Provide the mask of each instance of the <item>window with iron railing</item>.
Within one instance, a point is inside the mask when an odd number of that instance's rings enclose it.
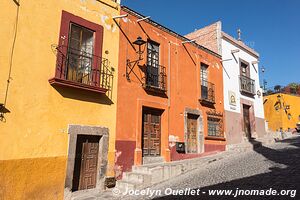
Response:
[[[246,76],[241,75],[240,78],[240,91],[246,93],[253,95],[255,94],[255,80],[252,79]]]
[[[203,101],[205,101],[211,103],[215,103],[215,85],[212,83],[205,80],[201,80],[201,98],[199,98]]]
[[[68,23],[68,20],[62,21],[63,26],[67,27],[68,24],[68,29],[65,33],[68,37],[61,41],[62,45],[57,46],[56,49],[57,57],[55,78],[49,80],[50,84],[56,85],[67,86],[75,88],[85,89],[97,92],[105,93],[107,91],[111,91],[111,89],[113,78],[112,68],[109,67],[109,61],[99,56],[94,54],[94,50],[96,45],[100,45],[95,43],[95,38],[99,38],[99,32],[97,32],[98,35],[95,37],[96,32],[90,29],[72,22]],[[67,13],[63,13],[63,19],[65,15],[71,17],[73,16]],[[74,19],[76,20],[76,16]]]
[[[78,85],[82,85],[98,87],[102,88],[106,90],[111,90],[112,83],[113,79],[113,74],[109,66],[109,62],[108,60],[89,53],[85,52],[66,46],[57,46],[57,52],[56,77],[60,79],[75,83]]]
[[[94,32],[90,30],[72,23],[70,27],[69,40],[69,44],[67,48],[66,67],[66,79],[69,80],[79,82],[85,84],[91,85],[95,84],[95,80],[93,80],[93,73],[95,69],[92,70],[93,64],[93,60],[95,60],[95,56],[93,55],[94,43]]]
[[[208,136],[217,137],[224,137],[222,127],[222,123],[220,118],[209,117],[207,118],[208,124]]]
[[[255,94],[255,82],[254,80],[250,78],[250,70],[249,63],[245,61],[240,59],[240,78],[239,76],[240,82],[240,91],[244,93],[251,94],[251,95]]]
[[[215,85],[212,83],[208,81],[207,82],[208,76],[208,65],[201,63],[201,70],[200,74],[201,82],[201,95],[200,100],[203,102],[211,103],[215,103]]]
[[[159,65],[159,44],[152,41],[148,41],[147,46],[147,60],[145,76],[145,85],[147,88],[158,89],[164,91],[166,90],[166,70],[164,66]]]

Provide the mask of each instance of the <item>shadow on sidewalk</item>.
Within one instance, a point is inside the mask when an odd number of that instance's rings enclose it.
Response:
[[[297,190],[297,193],[300,193],[300,138],[299,136],[294,138],[286,139],[278,143],[289,143],[289,148],[282,149],[276,150],[263,146],[258,148],[254,148],[254,152],[255,151],[263,156],[267,159],[277,164],[273,167],[269,168],[270,172],[259,174],[249,177],[238,179],[202,188],[193,188],[198,189],[207,193],[203,194],[192,196],[167,196],[156,198],[160,200],[179,199],[212,199],[247,199],[251,200],[255,199],[270,199],[275,200],[280,199],[284,200],[293,199],[300,199],[300,194],[295,195],[295,191],[291,194],[292,191],[290,191],[289,195],[281,196],[282,195],[270,196],[240,196],[234,197],[234,195],[222,196],[221,195],[209,196],[208,191],[211,190],[232,190],[233,195],[238,187],[239,190],[269,190],[271,188],[280,192],[282,190]],[[258,141],[250,140],[251,143],[257,145]]]

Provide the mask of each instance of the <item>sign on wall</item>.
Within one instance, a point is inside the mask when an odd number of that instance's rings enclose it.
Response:
[[[231,91],[228,91],[229,103],[231,105],[236,106],[236,96],[235,92]]]

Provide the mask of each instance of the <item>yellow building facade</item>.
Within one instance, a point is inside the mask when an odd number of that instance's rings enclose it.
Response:
[[[264,109],[266,121],[268,122],[268,128],[273,131],[280,131],[281,128],[284,131],[292,130],[292,129],[296,128],[296,124],[300,121],[300,96],[291,95],[289,94],[278,93],[276,94],[269,95],[264,97]]]
[[[100,190],[104,188],[104,181],[114,176],[115,137],[117,92],[117,72],[119,48],[119,32],[112,17],[120,14],[120,7],[119,2],[108,0],[73,0],[39,1],[8,0],[0,2],[0,19],[1,23],[0,40],[1,45],[0,66],[0,199],[63,199],[64,195],[70,197],[73,191],[95,188]],[[90,163],[91,172],[84,168],[84,162]],[[87,155],[92,155],[95,160],[87,160]]]

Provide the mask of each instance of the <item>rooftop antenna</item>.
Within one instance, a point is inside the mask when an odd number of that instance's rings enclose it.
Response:
[[[242,33],[239,27],[237,31],[238,35],[238,41],[241,41],[241,33]]]

